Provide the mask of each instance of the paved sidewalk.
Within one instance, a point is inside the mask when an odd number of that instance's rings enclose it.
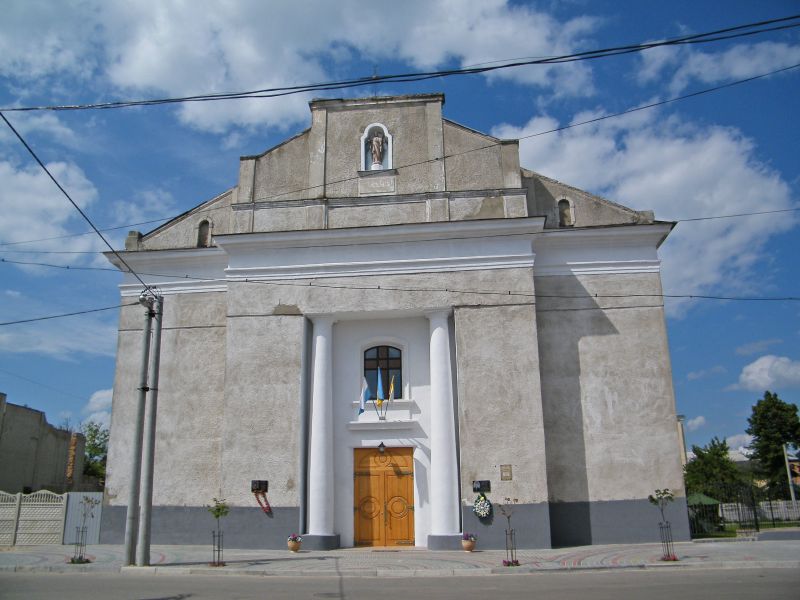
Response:
[[[506,554],[501,550],[477,550],[471,553],[451,551],[430,551],[426,549],[346,549],[330,551],[302,551],[296,554],[277,550],[229,549],[224,553],[225,567],[210,567],[211,548],[203,546],[152,546],[150,567],[123,567],[123,547],[119,545],[89,545],[86,555],[93,561],[85,565],[70,565],[73,546],[20,546],[0,548],[0,572],[137,572],[144,573],[279,576],[350,576],[355,577],[480,575],[565,570],[637,568],[659,569],[714,568],[800,568],[800,540],[696,543],[675,543],[678,562],[662,562],[660,544],[590,546],[548,550],[518,550],[519,567],[502,567]]]

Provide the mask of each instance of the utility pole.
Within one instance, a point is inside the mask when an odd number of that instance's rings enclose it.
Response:
[[[137,402],[131,453],[132,453],[127,512],[126,517],[124,565],[129,566],[134,564],[137,532],[137,520],[141,466],[141,455],[144,421],[144,415],[146,396],[148,389],[147,383],[150,348],[150,339],[152,320],[154,316],[153,308],[154,298],[145,291],[139,296],[139,303],[145,307],[145,323],[143,329],[142,354]]]
[[[136,566],[148,566],[150,559],[151,519],[152,507],[155,446],[160,353],[163,312],[163,297],[158,295],[155,299],[155,308],[154,312],[155,324],[153,336],[153,350],[151,354],[150,371],[150,400],[146,407],[144,429],[144,437],[142,461],[143,466],[141,490],[140,512],[138,538],[136,553]]]

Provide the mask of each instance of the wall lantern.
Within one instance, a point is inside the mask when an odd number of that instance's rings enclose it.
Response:
[[[379,446],[378,444],[378,450],[380,454],[384,454],[386,447],[384,443],[383,442],[380,442]]]

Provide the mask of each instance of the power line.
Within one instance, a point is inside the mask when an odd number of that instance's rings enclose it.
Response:
[[[68,396],[82,400],[86,400],[86,397],[71,393],[36,381],[9,371],[0,368],[0,372],[5,374],[28,382],[59,393]]]
[[[264,285],[347,290],[420,293],[440,292],[444,293],[501,296],[517,296],[554,299],[564,299],[587,300],[603,298],[656,298],[737,301],[800,301],[800,296],[783,296],[779,297],[759,296],[732,296],[697,294],[652,294],[648,293],[567,295],[555,294],[541,294],[524,290],[477,290],[453,288],[437,288],[377,285],[352,285],[329,283],[324,283],[314,280],[292,282],[256,280],[247,278],[237,279],[199,277],[186,274],[173,274],[140,272],[141,275],[166,278],[176,281],[195,281],[229,283],[240,283]],[[60,265],[0,259],[1,262],[65,269],[70,268]],[[93,270],[122,273],[127,272],[112,268],[92,267],[83,267],[82,270]]]
[[[42,238],[9,242],[0,242],[0,246],[6,246],[15,245],[68,238],[94,234],[95,230],[86,231],[86,232],[67,234]],[[103,228],[99,228],[99,231],[103,232],[114,231],[140,225],[149,224],[165,221],[175,218],[174,216],[161,218],[138,222],[114,227]]]
[[[708,221],[716,219],[730,219],[742,217],[750,217],[800,211],[800,207],[784,208],[772,210],[765,210],[743,213],[737,213],[726,215],[716,215],[683,219],[668,219],[667,222],[678,223],[687,223],[695,221]],[[102,270],[120,273],[119,269],[92,267],[85,267],[21,261],[0,258],[0,262],[6,262],[12,264],[51,267],[64,269],[83,270]],[[89,250],[8,250],[0,249],[0,253],[11,254],[76,254],[80,255],[87,254],[102,254],[102,252]],[[507,236],[534,235],[542,235],[552,232],[550,230],[536,232],[503,234]]]
[[[137,303],[120,304],[103,308],[89,309],[67,313],[46,316],[5,322],[0,322],[0,326],[14,325],[19,324],[35,322],[60,318],[87,314],[111,310],[129,306],[138,305],[138,301]]]
[[[522,136],[518,140],[528,139],[577,127],[651,108],[699,96],[763,78],[800,67],[799,63],[794,65],[725,84],[708,88],[662,101],[628,109],[622,111],[551,129]],[[499,142],[492,143],[472,149],[395,167],[399,169],[422,165],[495,147]],[[359,178],[355,176],[327,182],[320,185],[294,189],[259,199],[258,201],[277,199],[283,196],[313,190],[323,186],[352,181]],[[756,215],[795,211],[799,209],[783,209],[775,211],[768,211],[731,215],[702,217],[683,219],[670,219],[676,222],[683,222]],[[93,231],[11,242],[0,242],[0,246],[16,245],[76,237],[96,233]],[[172,220],[178,216],[174,215],[160,218],[115,227],[100,229],[100,231],[111,231],[123,229],[140,225]],[[216,211],[220,208],[197,210],[193,214]]]
[[[540,132],[529,134],[516,139],[523,140],[561,131],[572,128],[593,123],[647,109],[703,95],[712,92],[736,86],[800,67],[800,63],[791,66],[764,73],[758,75],[668,99],[633,108]],[[260,202],[278,199],[282,197],[303,192],[308,192],[329,186],[359,180],[359,175],[327,181],[321,184],[292,189],[253,200],[256,202]],[[430,159],[426,159],[393,167],[397,170],[424,165],[496,147],[502,142],[498,141],[471,149],[444,155]]]
[[[67,191],[60,184],[21,135],[6,118],[4,114],[0,111],[0,117],[23,145],[34,159],[57,187],[72,205],[87,222],[110,250],[129,270],[139,281],[147,291],[153,294],[151,289],[135,272],[111,245],[86,214],[71,197]]]
[[[506,69],[535,65],[557,64],[602,58],[638,52],[658,47],[708,43],[799,27],[800,23],[789,23],[800,19],[800,14],[785,17],[735,26],[708,32],[659,41],[612,47],[562,55],[474,67],[378,76],[374,75],[345,80],[261,89],[242,92],[228,92],[156,99],[131,100],[86,104],[9,107],[0,110],[10,112],[104,109],[194,102],[260,98],[271,98],[309,92],[352,88],[388,82],[405,83],[458,75],[471,75]]]

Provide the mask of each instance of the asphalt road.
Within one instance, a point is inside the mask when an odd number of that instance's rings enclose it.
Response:
[[[167,575],[100,573],[63,574],[49,573],[0,573],[0,600],[65,600],[110,599],[141,600],[270,599],[413,600],[418,598],[453,599],[533,599],[562,600],[566,599],[617,600],[623,599],[670,600],[714,599],[737,600],[800,598],[800,572],[792,569],[733,569],[711,570],[656,569],[652,570],[618,570],[449,577],[384,577],[376,578],[225,576]]]

